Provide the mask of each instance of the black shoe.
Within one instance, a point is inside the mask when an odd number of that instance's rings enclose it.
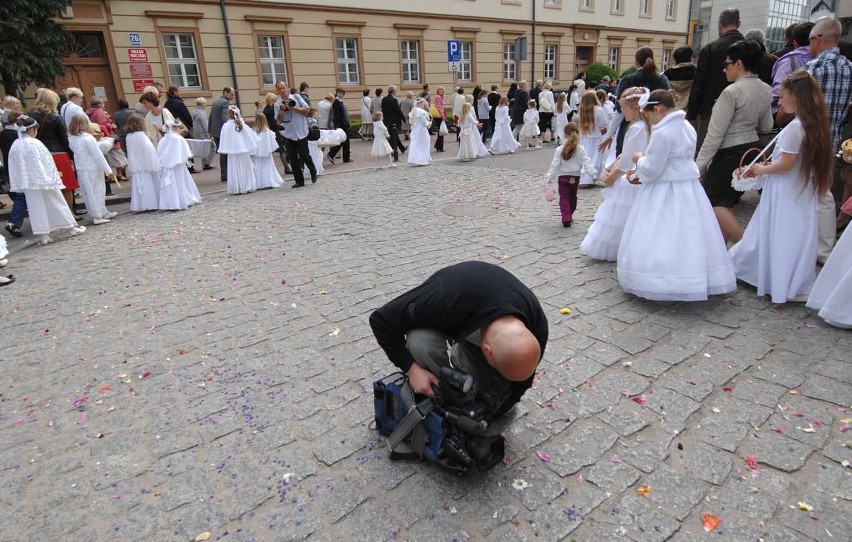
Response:
[[[404,154],[407,150],[407,147],[401,147],[400,152]]]
[[[291,167],[287,166],[285,168],[285,174],[293,174],[293,171]]]
[[[350,159],[344,159],[343,162],[346,163],[354,163],[354,160]]]
[[[335,157],[330,154],[329,153],[328,158],[331,163],[331,164],[335,164]]]
[[[227,183],[227,179],[221,179],[222,184],[223,183]]]
[[[78,208],[74,211],[75,216],[76,215],[83,215],[87,214],[87,210]]]
[[[303,183],[294,183],[291,188],[296,188],[303,187],[306,185]]]
[[[215,169],[213,166],[209,165],[205,165],[204,167],[203,165],[203,170],[205,171]]]
[[[19,227],[14,224],[8,222],[5,226],[6,231],[10,233],[13,237],[22,237],[23,235]]]
[[[317,181],[317,174],[314,170],[314,172],[311,172],[311,180],[312,184],[315,184]]]
[[[189,173],[193,174],[198,173],[198,170],[197,170],[193,167],[189,168],[187,168],[189,172]]]
[[[563,221],[562,223],[563,227],[571,227],[572,223],[572,221]]]

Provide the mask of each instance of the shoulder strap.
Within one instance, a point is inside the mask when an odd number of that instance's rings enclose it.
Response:
[[[388,444],[391,460],[412,461],[421,461],[424,453],[426,432],[422,422],[433,409],[433,404],[431,400],[424,401],[419,404],[415,403],[414,393],[407,378],[401,388],[403,404],[407,409],[407,414],[388,438]],[[410,433],[411,437],[410,444],[405,442]]]

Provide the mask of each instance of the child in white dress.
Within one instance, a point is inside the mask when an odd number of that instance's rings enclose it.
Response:
[[[65,188],[53,157],[43,143],[36,138],[39,126],[34,118],[22,114],[17,121],[18,139],[12,144],[7,165],[11,191],[25,194],[31,227],[34,235],[40,235],[39,244],[45,245],[54,242],[49,234],[55,230],[66,229],[72,236],[86,231],[86,227],[78,226],[61,191]]]
[[[275,165],[272,154],[278,152],[278,144],[276,140],[275,135],[269,128],[267,119],[264,114],[260,113],[255,115],[255,122],[254,129],[258,136],[255,160],[255,177],[258,190],[274,188],[278,188],[284,183]]]
[[[188,144],[184,138],[177,131],[178,127],[174,121],[168,119],[164,125],[167,130],[157,145],[157,153],[161,169],[161,182],[159,200],[159,210],[184,210],[195,203],[192,191],[188,189],[188,183],[194,183],[185,165],[191,154]]]
[[[602,155],[598,149],[603,134],[606,130],[607,125],[605,112],[598,102],[595,91],[588,91],[581,96],[579,110],[580,143],[585,149],[596,169],[601,169],[602,163]],[[596,179],[587,175],[582,175],[580,181],[580,187],[587,187],[595,185]]]
[[[228,121],[223,125],[220,138],[219,153],[228,155],[227,193],[233,195],[253,192],[256,188],[256,181],[254,169],[251,158],[257,147],[257,137],[253,130],[247,129],[238,109],[235,105],[228,108]]]
[[[500,99],[497,107],[495,111],[495,128],[491,143],[491,153],[498,154],[513,153],[521,145],[514,137],[512,133],[511,122],[509,111],[509,99],[503,95]]]
[[[567,96],[564,92],[559,95],[554,111],[555,125],[555,135],[557,144],[562,144],[563,140],[564,128],[568,121],[569,106],[567,102]]]
[[[635,168],[631,157],[637,152],[645,152],[650,134],[650,124],[642,117],[638,104],[639,98],[648,90],[640,87],[632,87],[622,92],[621,107],[626,119],[631,122],[624,138],[622,153],[603,173],[601,179],[606,187],[602,194],[604,199],[597,211],[593,222],[580,246],[582,252],[597,260],[612,261],[616,260],[625,224],[640,190],[639,186],[628,181],[626,174]]]
[[[93,218],[93,224],[98,225],[108,223],[117,213],[108,211],[105,203],[106,187],[104,180],[105,175],[114,181],[115,176],[103,153],[98,146],[90,127],[89,119],[81,114],[73,117],[68,128],[68,134],[69,145],[74,154],[75,166],[77,177],[89,215]]]
[[[711,205],[699,180],[699,172],[695,162],[696,132],[686,120],[684,111],[674,111],[674,95],[668,90],[657,90],[639,99],[640,108],[653,126],[646,153],[633,153],[632,160],[637,164],[636,177],[641,183],[640,192],[625,225],[617,257],[617,276],[624,291],[650,300],[673,301],[705,301],[709,295],[731,292],[737,288],[734,269]]]
[[[465,161],[474,159],[488,153],[481,139],[478,128],[478,122],[473,112],[472,104],[467,101],[462,107],[459,121],[461,124],[461,129],[459,149],[457,157],[461,160]]]
[[[408,163],[417,166],[429,165],[431,162],[430,150],[431,140],[428,129],[431,124],[431,119],[427,111],[428,103],[424,98],[418,96],[410,113],[410,144],[408,152]]]
[[[830,325],[841,328],[852,329],[852,232],[852,227],[847,227],[843,234],[837,242],[814,284],[807,302],[808,307],[819,310],[818,315]]]
[[[820,95],[818,82],[803,69],[789,75],[781,82],[779,103],[782,109],[795,117],[780,133],[773,151],[771,165],[755,165],[752,169],[756,175],[767,175],[759,203],[741,239],[730,250],[737,278],[756,287],[758,296],[770,295],[773,303],[805,302],[816,279],[818,216],[818,195],[829,191],[833,176],[832,143],[824,98]]]
[[[373,143],[370,155],[377,158],[377,169],[381,169],[383,160],[387,159],[389,167],[396,167],[391,158],[393,150],[389,143],[389,132],[383,121],[383,112],[377,111],[372,115],[373,125]]]
[[[533,147],[537,148],[541,148],[538,137],[540,133],[539,123],[540,121],[535,100],[529,100],[527,104],[528,108],[524,113],[523,118],[523,126],[519,133],[519,140],[522,146],[526,149]]]
[[[556,177],[558,181],[559,205],[563,227],[570,227],[573,221],[573,213],[576,209],[577,203],[577,192],[579,177],[582,171],[594,177],[596,172],[583,147],[579,145],[579,133],[576,124],[570,123],[564,127],[563,137],[564,143],[556,149],[549,169],[546,176],[549,183]]]
[[[159,209],[160,175],[161,170],[156,149],[146,133],[144,118],[138,115],[132,115],[126,120],[125,129],[127,134],[125,143],[128,161],[127,171],[131,182],[131,194],[130,211],[135,212],[143,212]]]

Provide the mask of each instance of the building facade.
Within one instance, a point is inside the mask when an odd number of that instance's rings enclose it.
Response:
[[[485,89],[496,83],[504,92],[514,80],[546,79],[563,88],[590,62],[600,61],[621,72],[633,64],[633,54],[638,46],[652,46],[662,68],[671,61],[673,49],[687,43],[690,0],[432,0],[426,4],[403,0],[226,0],[223,5],[217,0],[75,0],[67,11],[58,18],[76,38],[65,59],[67,74],[56,87],[79,86],[86,94],[104,97],[108,110],[114,110],[117,98],[123,96],[134,104],[144,86],[155,82],[178,85],[187,102],[199,96],[218,97],[224,86],[238,87],[241,108],[251,107],[281,79],[296,87],[303,81],[309,82],[314,100],[339,87],[346,89],[351,112],[358,116],[361,92],[393,84],[419,92],[423,85],[451,87],[455,81],[469,89],[479,82]],[[460,61],[449,71],[448,40],[460,41]],[[515,39],[528,38],[528,60],[516,62]]]

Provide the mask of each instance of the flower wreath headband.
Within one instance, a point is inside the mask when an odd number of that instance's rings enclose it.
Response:
[[[236,117],[242,118],[241,115],[240,108],[235,105],[229,105],[228,110],[233,112]]]
[[[33,128],[38,126],[38,123],[31,117],[27,115],[20,115],[17,122],[19,123],[16,129],[19,139],[23,137],[26,133],[28,131]]]

